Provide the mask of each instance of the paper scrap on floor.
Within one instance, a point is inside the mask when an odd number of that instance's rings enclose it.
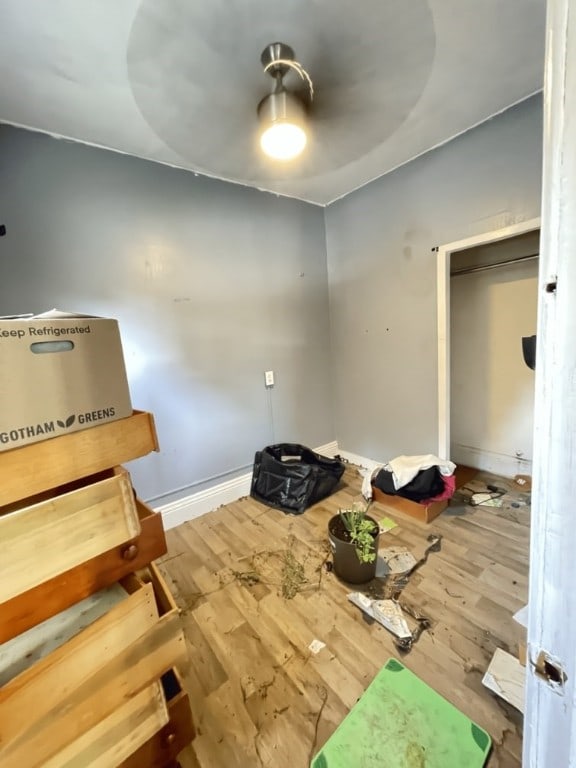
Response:
[[[400,607],[394,600],[374,600],[359,592],[347,594],[348,599],[370,617],[377,621],[389,631],[396,636],[400,638],[411,638],[412,634]]]
[[[495,652],[488,668],[482,680],[483,685],[491,690],[524,714],[525,691],[524,693],[526,671],[517,658],[499,648]]]
[[[315,639],[309,644],[308,649],[316,656],[322,649],[326,647],[325,643],[317,639]]]
[[[515,621],[523,627],[527,629],[528,627],[528,605],[527,605],[517,611],[513,616],[514,621]]]
[[[515,476],[514,483],[522,488],[527,492],[531,491],[532,485],[532,479],[530,475],[524,475],[520,474]]]
[[[392,519],[388,517],[383,517],[379,522],[379,527],[380,533],[385,533],[399,526],[395,523]]]
[[[385,577],[392,574],[401,574],[406,573],[411,570],[415,566],[417,562],[415,557],[408,549],[400,547],[391,547],[379,550],[376,571],[376,577]]]
[[[479,506],[502,507],[503,502],[501,493],[497,494],[486,492],[482,492],[480,493],[475,493],[471,496],[470,503],[473,506]]]

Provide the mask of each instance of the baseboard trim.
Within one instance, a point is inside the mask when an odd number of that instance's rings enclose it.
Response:
[[[333,441],[313,449],[315,452],[327,457],[332,458],[339,453],[338,445],[337,441]]]
[[[513,477],[517,474],[531,474],[532,470],[532,462],[527,459],[523,459],[508,455],[483,450],[458,444],[453,444],[451,450],[452,459],[455,463],[472,467],[476,469],[507,477]]]
[[[194,519],[216,509],[222,505],[231,503],[249,494],[252,480],[252,472],[248,472],[237,477],[223,482],[165,505],[156,507],[156,511],[162,514],[164,528],[167,530]],[[338,452],[338,444],[335,440],[314,449],[318,453],[333,458]]]
[[[375,460],[360,456],[350,452],[341,450],[338,454],[348,462],[357,466],[371,471],[378,466],[382,466],[382,463]]]

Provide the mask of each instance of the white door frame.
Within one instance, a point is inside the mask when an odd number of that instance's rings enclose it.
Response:
[[[443,459],[450,459],[450,269],[451,255],[459,251],[496,242],[533,231],[540,228],[540,218],[534,218],[497,230],[480,234],[469,238],[439,246],[437,256],[437,324],[438,346],[438,456]]]

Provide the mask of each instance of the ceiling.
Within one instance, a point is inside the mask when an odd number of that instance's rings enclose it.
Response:
[[[234,0],[4,0],[0,5],[0,70],[0,121],[24,126],[319,204],[325,205],[496,114],[542,88],[546,0]],[[310,116],[311,132],[308,148],[300,160],[286,165],[265,160],[257,146],[256,104],[270,89],[271,79],[263,73],[259,58],[264,46],[277,40],[290,44],[314,81],[315,95]]]

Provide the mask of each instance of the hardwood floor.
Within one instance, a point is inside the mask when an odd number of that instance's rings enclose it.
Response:
[[[340,508],[359,498],[361,480],[355,467],[347,467],[341,491],[297,517],[283,514],[247,498],[226,506],[168,532],[169,551],[159,565],[180,605],[191,658],[185,680],[198,733],[193,745],[181,755],[182,768],[308,768],[311,758],[343,719],[389,656],[401,658],[406,666],[491,734],[495,746],[487,765],[491,768],[520,767],[522,715],[484,688],[480,681],[497,646],[516,654],[518,628],[511,615],[527,602],[529,531],[529,507],[503,510],[453,505],[428,526],[399,513],[393,515],[378,505],[371,507],[375,517],[391,516],[399,526],[381,537],[380,545],[407,546],[417,558],[424,552],[430,532],[442,535],[441,548],[410,578],[400,600],[433,621],[408,654],[401,656],[388,632],[378,624],[369,625],[345,596],[350,590],[324,567],[329,555],[326,532],[328,519]],[[308,647],[315,638],[326,645],[315,655]]]

